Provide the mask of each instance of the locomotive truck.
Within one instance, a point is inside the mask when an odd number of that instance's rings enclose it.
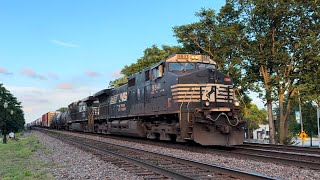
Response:
[[[174,54],[156,64],[130,76],[127,83],[119,87],[110,89],[104,89],[94,94],[79,101],[69,104],[68,111],[62,115],[56,117],[52,124],[59,122],[59,126],[69,130],[121,135],[180,142],[193,141],[202,145],[233,145],[242,144],[244,139],[244,121],[240,118],[239,103],[236,98],[232,80],[230,77],[220,71],[216,67],[216,63],[206,55],[190,54]]]

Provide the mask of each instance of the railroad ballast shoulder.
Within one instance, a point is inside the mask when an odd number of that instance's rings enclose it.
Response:
[[[240,120],[239,103],[235,97],[232,79],[216,69],[216,63],[207,56],[203,55],[187,54],[175,54],[160,62],[155,65],[135,74],[128,78],[128,83],[113,89],[105,89],[81,100],[70,104],[67,112],[55,116],[51,122],[51,127],[71,130],[122,135],[181,142],[194,141],[203,145],[231,145],[242,144],[244,139],[244,121]],[[32,124],[39,125],[38,120]]]

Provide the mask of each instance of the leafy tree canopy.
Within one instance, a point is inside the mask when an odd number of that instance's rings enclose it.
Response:
[[[267,115],[267,111],[263,109],[259,109],[256,104],[251,103],[248,108],[247,106],[243,108],[243,115],[244,117],[247,121],[247,127],[250,129],[255,129],[259,128],[259,125],[262,124],[268,124]]]
[[[58,111],[62,113],[67,112],[68,108],[66,107],[62,107],[57,110]]]
[[[229,0],[240,13],[242,17],[238,20],[243,23],[246,38],[243,44],[244,68],[247,75],[245,80],[249,83],[257,85],[264,94],[267,101],[268,111],[271,112],[271,105],[274,95],[279,104],[280,118],[280,143],[282,143],[288,132],[290,111],[294,97],[299,89],[305,86],[312,87],[317,87],[316,83],[310,80],[311,73],[319,70],[313,66],[319,63],[318,57],[320,53],[319,48],[320,30],[320,2],[316,0],[304,1],[285,1],[241,0]],[[271,124],[273,120],[269,118]]]
[[[152,47],[148,48],[145,51],[144,49],[144,53],[143,57],[139,58],[136,63],[134,63],[128,66],[126,65],[121,71],[121,73],[128,77],[135,73],[136,73],[159,62],[160,61],[168,57],[169,55],[177,53],[182,52],[180,47],[176,46],[168,46],[164,45],[160,48],[157,47],[157,45],[152,45]]]
[[[11,131],[17,131],[24,128],[25,121],[24,119],[24,115],[21,104],[22,103],[18,102],[17,98],[12,95],[3,85],[4,84],[0,84],[0,128],[2,133],[5,137],[4,138],[4,143],[6,143],[6,134],[7,134]],[[7,108],[3,108],[5,103],[8,105]]]
[[[234,9],[232,4],[227,3],[220,11],[217,15],[213,9],[203,9],[195,14],[199,19],[198,21],[187,25],[175,26],[173,29],[179,43],[183,45],[184,49],[188,52],[194,53],[194,52],[208,55],[216,62],[219,69],[233,78],[236,87],[242,87],[243,90],[247,87],[241,83],[241,67],[240,69],[241,61],[241,42],[244,36],[242,29],[244,28],[238,21],[239,12]]]

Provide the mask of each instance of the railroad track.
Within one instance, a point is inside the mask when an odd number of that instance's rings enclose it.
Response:
[[[240,155],[251,157],[257,159],[261,159],[272,162],[293,165],[303,168],[307,168],[316,170],[320,170],[320,148],[310,148],[290,146],[280,145],[262,144],[244,143],[246,144],[234,146],[235,150],[232,150],[232,153],[236,153]]]
[[[142,149],[98,141],[90,139],[69,135],[62,134],[55,132],[42,131],[51,136],[57,138],[91,152],[101,157],[105,160],[114,164],[117,166],[145,179],[275,179],[275,178],[254,173],[225,167],[216,165],[199,162],[167,155],[144,150]]]
[[[281,145],[270,144],[266,144],[250,143],[246,142],[242,145],[238,145],[238,147],[249,147],[262,149],[271,150],[285,151],[290,152],[305,154],[309,154],[320,155],[320,148],[308,147],[293,146]]]

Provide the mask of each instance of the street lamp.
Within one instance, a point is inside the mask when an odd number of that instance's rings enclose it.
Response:
[[[8,107],[8,103],[6,102],[4,102],[4,105],[3,105],[5,109]]]
[[[277,140],[277,128],[276,130],[277,124],[276,125],[277,118],[277,114],[275,113],[274,112],[272,116],[274,129],[273,133],[274,131],[275,142],[273,143],[277,144],[278,143]],[[269,130],[269,140],[270,138],[270,128]]]

